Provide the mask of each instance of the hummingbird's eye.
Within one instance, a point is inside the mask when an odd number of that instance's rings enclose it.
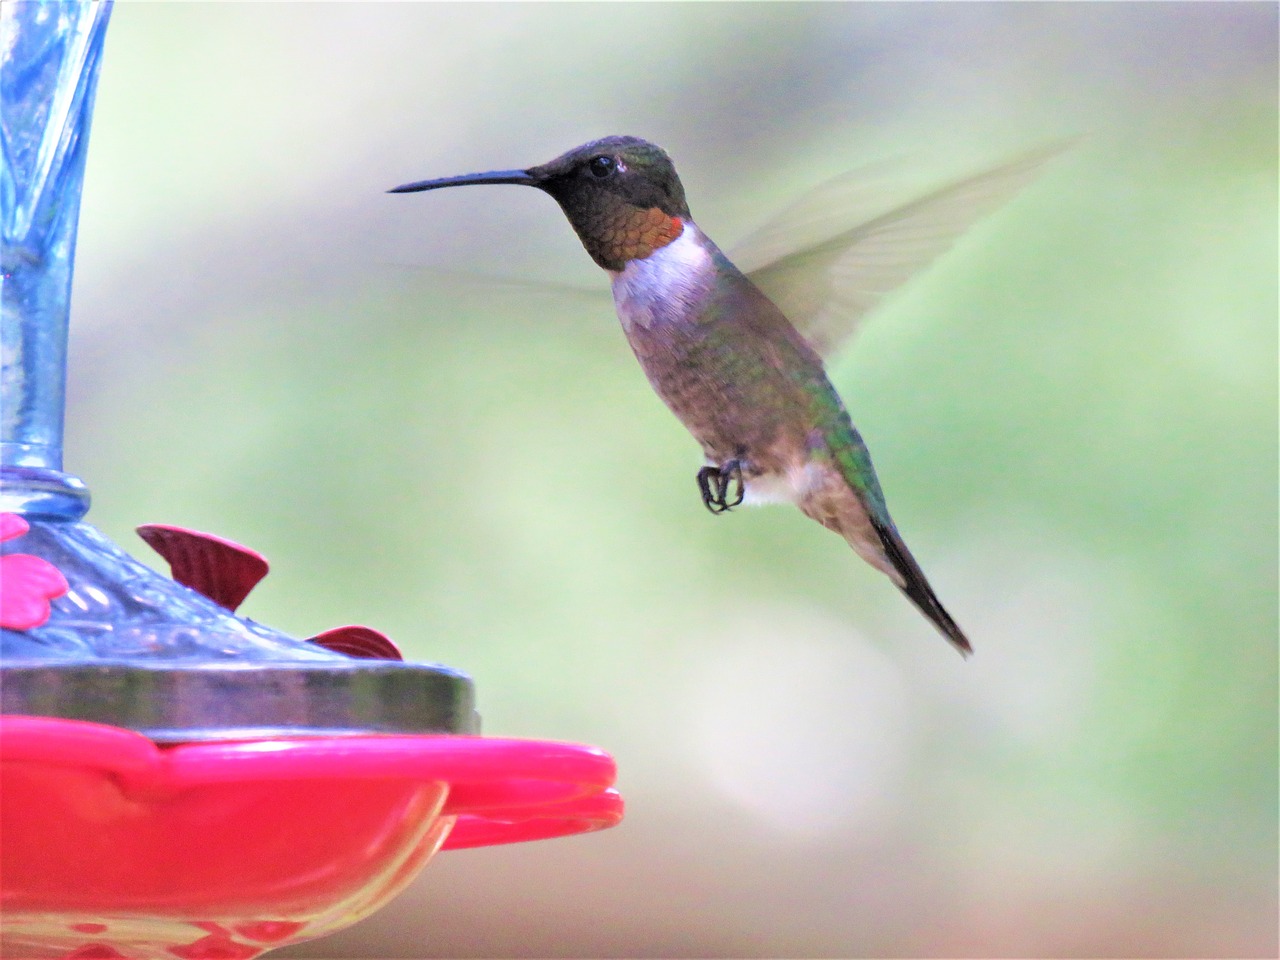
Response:
[[[588,163],[588,168],[593,175],[598,178],[603,178],[608,176],[613,173],[617,166],[616,161],[611,156],[601,155],[592,158]]]

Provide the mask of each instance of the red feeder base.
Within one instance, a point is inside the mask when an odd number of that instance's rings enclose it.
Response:
[[[369,736],[160,746],[130,730],[76,721],[12,715],[0,717],[0,956],[8,958],[91,958],[247,960],[263,951],[333,933],[373,913],[405,887],[437,850],[564,836],[613,826],[623,816],[613,760],[598,749],[572,744],[459,736]]]

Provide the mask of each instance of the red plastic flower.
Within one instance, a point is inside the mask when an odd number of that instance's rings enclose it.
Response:
[[[259,553],[233,541],[210,534],[170,525],[148,524],[137,527],[138,534],[169,563],[174,580],[200,593],[233,612],[269,571],[269,564]],[[328,630],[310,638],[310,642],[350,657],[374,659],[403,660],[401,652],[389,638],[368,626],[349,625]]]
[[[174,580],[200,593],[233,612],[268,572],[270,566],[260,554],[232,541],[209,534],[169,525],[148,524],[137,527],[138,534],[169,563]]]
[[[63,574],[52,564],[42,558],[26,554],[7,554],[0,557],[0,627],[16,630],[28,630],[46,623],[51,611],[50,601],[66,594],[70,588]],[[0,514],[0,542],[17,538],[29,531],[29,525],[21,516],[11,513]]]

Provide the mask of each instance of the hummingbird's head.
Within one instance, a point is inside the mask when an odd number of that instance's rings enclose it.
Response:
[[[690,216],[682,185],[668,155],[658,146],[636,137],[612,136],[581,145],[528,172],[538,186],[557,200],[588,252],[599,265],[610,270],[621,270],[629,260],[641,259],[678,237],[683,229],[683,220]]]
[[[589,254],[600,267],[619,272],[631,260],[644,258],[678,237],[690,215],[682,186],[670,158],[660,147],[634,136],[612,136],[581,145],[544,164],[524,170],[499,171],[406,184],[389,192],[413,192],[451,186],[484,183],[508,183],[534,186],[550,194],[559,203]]]

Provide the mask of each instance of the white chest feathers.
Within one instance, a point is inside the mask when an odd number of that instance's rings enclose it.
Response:
[[[646,258],[629,261],[621,272],[610,271],[616,309],[625,331],[637,325],[649,329],[656,325],[681,319],[694,309],[705,295],[714,277],[713,259],[698,228],[687,221],[682,232],[674,241],[656,250]]]

